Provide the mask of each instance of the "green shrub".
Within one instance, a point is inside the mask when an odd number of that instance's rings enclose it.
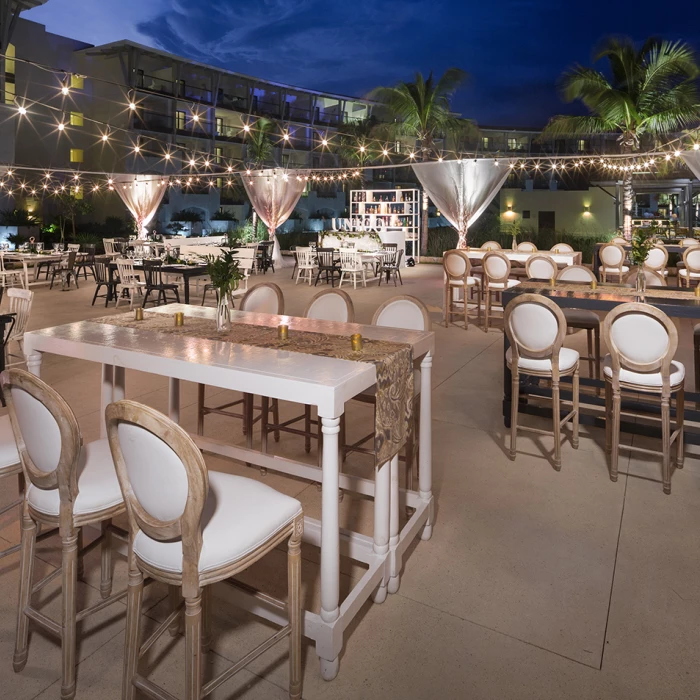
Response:
[[[304,231],[302,232],[293,232],[278,234],[278,239],[282,250],[289,250],[293,247],[307,247],[311,243],[316,243],[318,238],[318,232],[314,231]]]

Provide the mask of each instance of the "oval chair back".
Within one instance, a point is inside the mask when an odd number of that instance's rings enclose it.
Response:
[[[571,253],[575,252],[573,247],[571,245],[564,243],[558,243],[553,246],[550,250],[550,252],[557,253]]]
[[[628,241],[623,237],[620,236],[616,236],[611,239],[610,243],[617,245],[624,246],[628,244]]]
[[[496,241],[487,241],[481,245],[480,249],[483,250],[490,251],[501,250],[502,248],[501,244]]]
[[[526,275],[529,279],[541,279],[543,280],[556,279],[558,271],[557,265],[550,257],[542,255],[537,255],[530,257],[525,263]]]
[[[240,303],[239,310],[243,311],[279,315],[284,314],[284,298],[281,290],[275,283],[263,283],[256,285],[246,292]]]
[[[61,517],[71,517],[73,505],[78,495],[77,470],[81,447],[81,436],[75,415],[64,399],[53,389],[34,375],[22,370],[10,369],[2,373],[1,381],[20,458],[26,476],[34,487],[44,490],[59,490]]]
[[[700,273],[700,245],[687,248],[683,255],[683,261],[685,264],[687,271],[695,273]]]
[[[529,241],[523,241],[517,245],[517,252],[537,252],[538,250],[537,246],[533,243]]]
[[[131,542],[142,533],[148,537],[158,541],[181,539],[183,592],[187,595],[187,587],[196,592],[199,586],[198,568],[202,544],[201,519],[208,493],[208,473],[202,454],[188,434],[178,425],[154,409],[132,401],[124,400],[108,405],[106,412],[107,435],[118,478],[125,502],[129,523],[129,536]]]
[[[603,337],[611,355],[613,383],[617,383],[619,390],[620,372],[622,368],[637,372],[661,372],[663,389],[670,390],[671,362],[676,352],[678,344],[678,332],[673,322],[664,312],[654,306],[637,302],[621,304],[609,312],[605,318],[603,326]]]
[[[644,264],[644,266],[652,270],[659,271],[664,270],[667,266],[669,254],[665,246],[658,244],[650,249]]]
[[[304,317],[312,319],[350,323],[353,323],[355,315],[353,302],[348,294],[341,290],[329,289],[316,294],[304,311]]]
[[[483,269],[485,278],[486,286],[490,284],[506,284],[511,271],[511,263],[507,256],[503,253],[494,251],[486,254],[483,259]]]
[[[513,367],[517,367],[520,357],[535,359],[551,359],[553,377],[558,380],[559,362],[559,354],[565,338],[567,326],[563,312],[551,299],[537,294],[523,294],[512,300],[505,308],[504,319],[505,332],[511,345]]]
[[[666,278],[653,269],[645,266],[642,269],[647,285],[654,286],[667,286]],[[623,280],[625,284],[634,284],[637,278],[639,269],[638,267],[632,267]]]
[[[559,272],[557,278],[558,280],[575,282],[584,282],[589,283],[593,281],[597,281],[594,273],[588,268],[582,265],[572,265],[564,268]]]
[[[418,331],[428,331],[431,327],[431,318],[427,308],[423,302],[413,296],[405,295],[391,298],[382,304],[375,313],[372,320],[372,325]]]
[[[684,238],[679,242],[680,246],[685,247],[689,247],[693,246],[700,245],[700,240],[699,240],[695,238]]]
[[[604,267],[621,269],[625,259],[625,251],[622,246],[615,243],[610,243],[601,247],[599,254],[600,260]]]
[[[466,283],[466,279],[470,274],[470,261],[465,250],[457,249],[446,251],[443,255],[443,265],[446,281],[460,280]]]

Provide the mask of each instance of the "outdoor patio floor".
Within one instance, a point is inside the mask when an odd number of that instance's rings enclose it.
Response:
[[[321,679],[313,645],[305,644],[304,699],[519,699],[697,699],[700,695],[700,534],[700,448],[688,445],[684,470],[674,472],[670,497],[662,493],[659,460],[621,453],[619,482],[609,481],[601,429],[583,428],[579,450],[564,442],[561,473],[550,465],[551,439],[520,435],[516,462],[508,459],[501,411],[503,343],[500,320],[487,335],[474,323],[469,330],[441,325],[442,268],[432,264],[405,270],[404,285],[347,289],[355,304],[357,321],[368,323],[380,302],[400,293],[422,298],[432,313],[437,346],[433,369],[433,462],[437,520],[432,540],[415,544],[406,559],[400,589],[380,606],[368,602],[347,636],[338,677],[328,684]],[[60,651],[56,641],[33,629],[27,666],[19,675],[12,672],[18,569],[17,554],[0,561],[0,680],[3,697],[23,700],[60,697]],[[120,699],[125,605],[120,602],[89,619],[80,629],[77,699]],[[66,397],[79,419],[85,442],[99,437],[99,366],[47,355],[41,376]],[[215,634],[208,664],[214,672],[244,654],[269,634],[270,626],[221,601],[215,607]],[[286,698],[287,649],[284,643],[272,649],[213,694],[215,698]],[[90,307],[94,283],[81,281],[81,288],[66,293],[37,287],[30,328],[39,328],[114,313],[98,303]],[[184,638],[164,635],[147,655],[153,680],[181,698],[184,690]],[[209,467],[249,475],[300,499],[308,516],[320,517],[320,491],[311,483],[273,474],[263,477],[242,465],[208,456]],[[126,395],[164,411],[167,406],[167,379],[129,371]],[[285,595],[285,554],[281,549],[242,577],[273,594]],[[284,290],[287,314],[301,314],[316,288],[291,283],[289,268],[250,280],[277,282]],[[371,534],[372,502],[346,495],[341,505],[341,523]],[[303,575],[306,606],[318,609],[319,551],[304,547]],[[86,557],[84,578],[79,587],[80,606],[99,598],[99,552]],[[148,630],[167,614],[166,588],[155,584],[146,595]],[[205,432],[240,442],[240,421],[208,415]],[[366,405],[347,407],[349,438],[370,432],[371,416]],[[692,323],[682,320],[679,357],[688,370],[686,385],[692,390]],[[273,450],[315,463],[315,447],[305,456],[302,438],[285,434]],[[49,572],[61,559],[55,538],[37,547],[38,571]],[[189,383],[182,388],[182,424],[194,429],[197,388]],[[0,548],[18,541],[19,531],[14,511],[0,521]],[[53,616],[60,617],[60,588],[57,582],[39,593]],[[358,564],[342,561],[341,598],[361,571]],[[371,475],[373,465],[365,455],[350,455],[345,469]],[[126,584],[124,557],[115,556],[115,591]],[[0,495],[3,504],[15,497],[16,485],[8,479]],[[566,343],[582,351],[584,335],[576,334]],[[299,406],[284,405],[283,416],[299,413]]]

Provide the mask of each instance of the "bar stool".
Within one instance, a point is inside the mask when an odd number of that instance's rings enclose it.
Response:
[[[526,276],[529,279],[536,279],[545,280],[556,279],[558,271],[558,267],[549,256],[541,255],[535,255],[527,259],[525,264]]]
[[[18,476],[19,490],[20,494],[24,491],[23,484],[22,469],[9,416],[2,416],[0,419],[0,479],[12,476]],[[22,503],[22,497],[1,508],[0,509],[0,516],[4,514]],[[0,551],[0,559],[20,550],[20,545],[16,545]]]
[[[624,248],[620,245],[616,243],[609,243],[601,247],[599,252],[601,281],[604,283],[608,281],[608,276],[617,277],[620,282],[623,275],[629,271],[629,267],[624,265],[626,254]]]
[[[447,251],[443,254],[444,286],[444,320],[446,329],[455,315],[463,315],[464,329],[468,331],[468,295],[476,289],[477,295],[478,323],[481,321],[480,287],[479,280],[471,275],[471,263],[465,250],[456,249]],[[462,290],[463,310],[456,309],[454,295],[457,290]]]
[[[516,455],[520,378],[521,374],[550,379],[552,386],[552,406],[553,432],[524,426],[519,429],[539,434],[554,435],[554,467],[558,472],[561,468],[561,428],[568,422],[572,422],[572,445],[577,450],[579,443],[579,352],[562,346],[566,331],[566,320],[560,308],[549,298],[534,294],[524,294],[515,298],[506,306],[504,319],[505,331],[511,345],[506,352],[506,363],[512,374],[510,460],[514,460]],[[572,409],[562,420],[560,406],[560,377],[572,376]]]
[[[611,455],[610,468],[610,478],[614,483],[618,477],[618,458],[620,449],[647,454],[662,454],[662,470],[663,492],[669,495],[671,491],[671,445],[676,442],[676,468],[683,468],[684,396],[685,366],[673,359],[678,345],[678,332],[670,318],[662,311],[651,305],[635,302],[620,305],[608,313],[603,324],[603,338],[610,352],[604,359],[604,374],[606,394],[606,451]],[[622,389],[634,392],[661,395],[662,452],[619,444],[621,404],[621,393]],[[671,433],[670,404],[673,393],[676,393],[676,429]]]
[[[600,318],[594,311],[583,309],[572,309],[568,308],[562,310],[567,324],[567,328],[574,332],[585,329],[587,336],[587,355],[584,359],[588,361],[589,369],[589,376],[600,380],[600,363],[601,359],[600,342]],[[563,268],[556,279],[563,281],[586,283],[597,282],[595,275],[590,269],[582,265],[574,265]]]
[[[483,267],[482,290],[485,297],[485,331],[488,332],[490,325],[491,297],[495,294],[501,294],[504,290],[520,284],[520,280],[514,280],[509,278],[511,271],[511,264],[506,255],[500,252],[494,251],[486,254],[483,259]]]
[[[183,606],[185,610],[185,700],[200,700],[276,643],[289,636],[290,660],[289,698],[301,699],[301,543],[304,521],[300,502],[252,479],[208,470],[201,453],[189,435],[177,424],[150,407],[126,400],[110,404],[105,411],[109,445],[126,505],[129,524],[129,574],[122,699],[133,700],[137,689],[158,700],[173,697],[138,672],[138,659],[177,618]],[[288,539],[288,624],[210,682],[203,684],[202,636],[208,644],[210,606],[205,601],[211,590],[206,587],[229,578],[247,569],[281,544]],[[144,575],[182,590],[183,601],[143,644],[140,635]]]
[[[684,269],[678,269],[678,279],[680,287],[686,286],[690,289],[692,281],[696,284],[700,283],[700,246],[690,246],[683,252],[683,257]]]
[[[555,253],[571,253],[575,252],[573,247],[566,243],[556,243],[550,250],[550,252]]]
[[[663,277],[668,277],[668,272],[667,267],[669,254],[667,248],[661,244],[655,244],[649,251],[646,259],[644,263],[644,267],[654,271]]]
[[[14,672],[20,672],[27,663],[29,620],[61,638],[62,656],[61,699],[69,700],[75,696],[76,626],[81,620],[124,597],[126,590],[111,596],[111,519],[126,511],[106,438],[83,445],[77,421],[70,407],[58,393],[35,376],[22,370],[12,369],[2,373],[1,381],[23,470],[28,483],[22,509],[20,580],[16,643],[13,661]],[[104,600],[77,612],[77,576],[79,557],[101,543],[101,594]],[[62,567],[34,585],[33,574],[37,524],[59,529],[61,539]],[[60,574],[62,582],[62,620],[58,623],[31,605],[31,596]],[[87,525],[100,525],[103,534],[80,553],[80,529]]]

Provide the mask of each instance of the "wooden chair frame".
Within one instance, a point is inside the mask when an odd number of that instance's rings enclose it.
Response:
[[[662,275],[668,264],[669,253],[666,247],[662,244],[656,243],[653,248],[657,249],[662,250],[664,254],[664,259],[662,264],[655,266],[651,265],[648,261],[648,259],[644,262],[644,267],[654,271]]]
[[[511,353],[511,360],[508,364],[512,377],[511,414],[511,427],[509,457],[513,461],[516,456],[520,383],[520,374],[551,379],[552,387],[552,409],[553,431],[521,426],[521,430],[554,437],[554,451],[553,466],[558,472],[561,468],[561,428],[568,422],[572,422],[572,446],[577,449],[579,444],[579,361],[570,369],[562,372],[559,367],[560,352],[566,335],[567,322],[562,311],[550,298],[534,294],[524,294],[518,296],[507,305],[504,316],[505,333],[510,343]],[[530,304],[544,307],[555,316],[558,326],[557,336],[549,347],[539,350],[522,345],[516,338],[512,326],[512,317],[515,310],[523,304]],[[560,378],[572,375],[572,410],[561,418],[561,402],[560,393]],[[522,370],[519,366],[519,361],[523,355],[530,359],[551,359],[551,371]]]
[[[651,281],[653,285],[667,287],[667,279],[654,269],[649,267],[644,266],[644,274],[648,285]],[[626,284],[635,284],[639,268],[636,266],[630,268],[629,272],[625,276],[623,282]]]
[[[682,469],[684,457],[684,382],[672,386],[670,382],[672,362],[678,346],[678,332],[674,323],[663,311],[651,305],[638,302],[631,302],[615,307],[606,317],[603,326],[603,338],[610,353],[612,368],[612,377],[605,376],[606,422],[606,451],[610,456],[610,480],[616,482],[618,478],[618,466],[619,450],[624,449],[630,452],[662,456],[662,474],[663,490],[665,494],[671,494],[671,446],[676,442],[675,468]],[[619,440],[622,389],[640,393],[661,394],[661,406],[662,451],[621,444]],[[638,363],[625,356],[616,345],[612,336],[612,326],[620,317],[641,314],[653,318],[664,327],[668,335],[667,351],[654,362]],[[635,372],[660,372],[662,381],[661,388],[625,382],[620,379],[620,371],[622,367]],[[674,392],[676,396],[676,429],[671,432],[670,403]]]
[[[61,640],[62,660],[61,699],[69,700],[74,696],[76,688],[75,673],[76,663],[77,623],[94,613],[123,598],[127,590],[112,595],[111,550],[111,534],[122,534],[111,526],[111,519],[125,512],[123,503],[86,514],[74,515],[73,509],[78,493],[78,467],[82,440],[76,418],[66,401],[54,390],[35,376],[22,370],[10,369],[0,374],[0,380],[7,403],[25,480],[38,488],[49,489],[58,488],[60,508],[58,517],[34,510],[25,496],[22,508],[20,580],[16,642],[13,663],[14,672],[20,672],[26,664],[28,656],[28,637],[30,620]],[[56,470],[47,473],[37,468],[28,453],[16,415],[12,392],[13,386],[24,391],[43,404],[56,421],[61,436],[61,450]],[[101,544],[101,582],[100,589],[103,600],[81,611],[77,610],[77,578],[81,557]],[[58,529],[61,540],[62,566],[37,583],[32,583],[38,524],[52,530]],[[31,605],[31,595],[60,575],[62,582],[62,619],[60,623],[50,618]],[[103,534],[86,547],[82,549],[81,528],[87,525],[100,525]]]
[[[700,273],[700,267],[695,267],[689,264],[688,261],[689,256],[697,253],[697,246],[690,246],[683,252],[683,262],[684,266],[687,271],[687,277],[678,273],[678,282],[680,287],[684,286],[682,281],[685,280],[687,288],[691,288],[693,279],[695,279],[696,284],[700,284],[700,278],[692,278],[690,273]]]
[[[575,252],[573,247],[569,244],[565,243],[558,243],[550,248],[550,253],[571,253]]]
[[[132,401],[124,400],[109,405],[106,410],[107,434],[121,488],[124,494],[129,527],[127,623],[122,696],[124,700],[134,700],[137,689],[149,696],[161,700],[172,696],[154,683],[138,673],[138,660],[160,635],[174,623],[183,606],[178,605],[148,640],[141,644],[140,637],[144,575],[181,589],[185,611],[185,668],[186,700],[200,700],[208,695],[269,648],[286,637],[290,637],[290,698],[301,699],[301,645],[302,623],[301,592],[301,541],[304,523],[303,514],[297,515],[289,526],[276,533],[239,560],[201,573],[198,566],[202,547],[201,520],[209,489],[208,472],[201,452],[187,433],[178,425],[154,409]],[[228,579],[245,570],[279,546],[288,539],[288,571],[289,601],[287,606],[289,623],[237,662],[204,685],[202,677],[202,654],[206,654],[210,633],[209,608],[205,586]],[[118,435],[118,425],[123,422],[136,424],[165,442],[175,453],[185,468],[188,484],[188,494],[183,513],[171,521],[159,521],[144,510],[132,490]],[[159,568],[141,559],[134,551],[133,542],[140,530],[156,541],[181,538],[183,555],[181,573]]]
[[[536,244],[530,241],[522,241],[517,245],[516,250],[519,252],[529,252],[534,253],[538,252],[538,248],[537,248]]]
[[[13,476],[17,476],[19,488],[20,498],[0,508],[0,516],[15,508],[19,508],[23,504],[24,480],[21,462],[19,460],[17,463],[0,468],[0,480]],[[0,559],[1,559],[20,550],[21,545],[18,544],[0,551]],[[20,508],[19,517],[21,522],[22,513]]]
[[[458,249],[446,251],[443,255],[444,287],[443,302],[445,327],[448,328],[454,316],[462,315],[464,323],[464,329],[468,331],[468,297],[475,289],[477,293],[478,324],[481,323],[480,283],[471,274],[471,262],[465,250]],[[460,276],[452,275],[448,269],[450,257],[458,257],[463,259],[465,263],[464,274]],[[462,309],[457,309],[453,292],[457,289],[462,289],[463,297]],[[450,284],[455,281],[461,281],[461,286]],[[475,281],[471,283],[467,280],[471,277]]]
[[[501,252],[497,251],[493,251],[486,254],[482,260],[482,294],[484,297],[484,303],[485,315],[484,328],[487,333],[490,328],[490,318],[492,294],[498,295],[508,288],[507,283],[510,278],[512,266],[509,258]],[[487,272],[488,261],[494,257],[504,261],[506,265],[506,272],[505,276],[498,278],[493,277]],[[492,289],[493,284],[502,284],[503,288]]]
[[[550,265],[553,274],[549,278],[545,278],[548,280],[553,278],[556,279],[558,272],[558,266],[549,255],[533,255],[526,261],[525,265],[526,277],[529,279],[533,279],[530,271],[534,262],[543,261]],[[540,277],[534,279],[545,279]]]
[[[607,282],[608,275],[617,276],[620,281],[622,279],[624,263],[625,263],[626,253],[622,245],[612,242],[602,246],[599,252],[600,264],[600,276],[603,283]],[[610,268],[612,270],[616,266],[609,265],[603,261],[604,251],[609,248],[616,248],[620,254],[620,261],[616,271],[606,272],[606,268]]]
[[[481,245],[480,250],[495,251],[502,250],[502,247],[500,243],[496,241],[491,240],[487,241]]]

